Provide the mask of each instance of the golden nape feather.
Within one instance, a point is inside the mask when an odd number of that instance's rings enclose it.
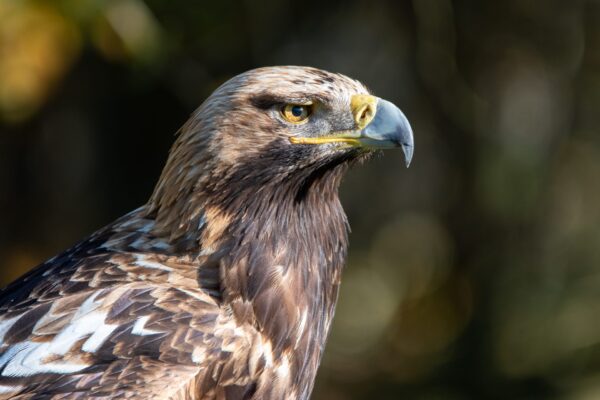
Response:
[[[309,398],[334,311],[347,249],[347,221],[336,192],[346,168],[380,148],[400,147],[410,162],[413,146],[412,132],[404,115],[392,104],[369,94],[362,84],[345,76],[307,67],[271,67],[249,71],[226,82],[204,102],[181,129],[159,181],[148,203],[114,222],[28,273],[0,292],[0,399],[305,399]]]

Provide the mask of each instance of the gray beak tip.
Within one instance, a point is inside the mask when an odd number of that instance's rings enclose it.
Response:
[[[412,158],[414,150],[414,148],[411,144],[405,143],[404,142],[401,146],[404,154],[405,162],[407,168],[409,168]]]

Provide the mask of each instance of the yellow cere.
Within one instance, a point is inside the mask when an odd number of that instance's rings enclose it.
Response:
[[[368,125],[372,120],[375,116],[377,104],[377,98],[373,96],[369,95],[354,95],[351,99],[351,109],[356,123],[359,129],[362,129]]]

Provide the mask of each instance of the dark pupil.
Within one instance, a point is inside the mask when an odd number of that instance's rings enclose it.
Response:
[[[291,108],[291,112],[295,117],[299,117],[303,115],[303,107],[301,106],[296,105]]]

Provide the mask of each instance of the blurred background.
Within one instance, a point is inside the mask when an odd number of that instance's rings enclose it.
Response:
[[[0,282],[4,285],[36,264],[146,201],[161,170],[176,131],[196,107],[224,80],[253,67],[280,64],[310,65],[346,74],[364,82],[378,95],[399,104],[413,125],[417,149],[410,169],[404,169],[401,152],[391,152],[350,173],[342,188],[342,198],[353,228],[350,253],[335,323],[316,385],[313,399],[600,399],[600,11],[599,1],[447,0],[383,1],[221,1],[204,2],[144,0],[0,0]]]

